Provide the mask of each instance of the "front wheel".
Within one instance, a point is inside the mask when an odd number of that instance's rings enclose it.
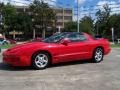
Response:
[[[43,52],[36,54],[33,56],[32,65],[35,69],[39,69],[38,70],[47,68],[50,63],[50,56],[46,53],[41,53]]]
[[[103,61],[103,59],[104,53],[102,48],[96,48],[93,54],[93,62],[98,63],[102,61]]]

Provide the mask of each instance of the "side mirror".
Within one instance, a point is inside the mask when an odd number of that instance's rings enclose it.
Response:
[[[66,38],[66,39],[61,40],[61,44],[65,45],[69,45],[67,44],[71,42],[70,40]]]

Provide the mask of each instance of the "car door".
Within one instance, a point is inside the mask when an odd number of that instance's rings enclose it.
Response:
[[[67,36],[69,37],[66,38],[70,39],[71,42],[67,45],[62,45],[61,43],[59,51],[59,57],[60,61],[64,62],[65,61],[70,61],[84,59],[88,57],[89,55],[89,45],[88,40],[84,35],[84,34],[77,33],[73,33]]]

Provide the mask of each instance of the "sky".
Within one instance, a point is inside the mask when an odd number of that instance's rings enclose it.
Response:
[[[79,6],[80,14],[80,18],[81,18],[86,15],[90,14],[92,17],[92,13],[94,16],[94,13],[97,11],[95,10],[102,9],[103,5],[108,4],[109,4],[109,5],[111,8],[112,14],[115,13],[120,13],[120,0],[79,0]],[[49,3],[50,6],[57,7],[72,8],[74,13],[74,20],[76,20],[77,10],[77,0],[42,0],[44,1],[48,3]],[[6,2],[11,1],[12,4],[17,5],[24,6],[22,5],[27,5],[33,0],[0,0],[0,2]]]

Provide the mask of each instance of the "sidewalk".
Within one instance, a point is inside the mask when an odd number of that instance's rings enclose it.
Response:
[[[0,56],[1,56],[4,51],[8,49],[1,49]]]

